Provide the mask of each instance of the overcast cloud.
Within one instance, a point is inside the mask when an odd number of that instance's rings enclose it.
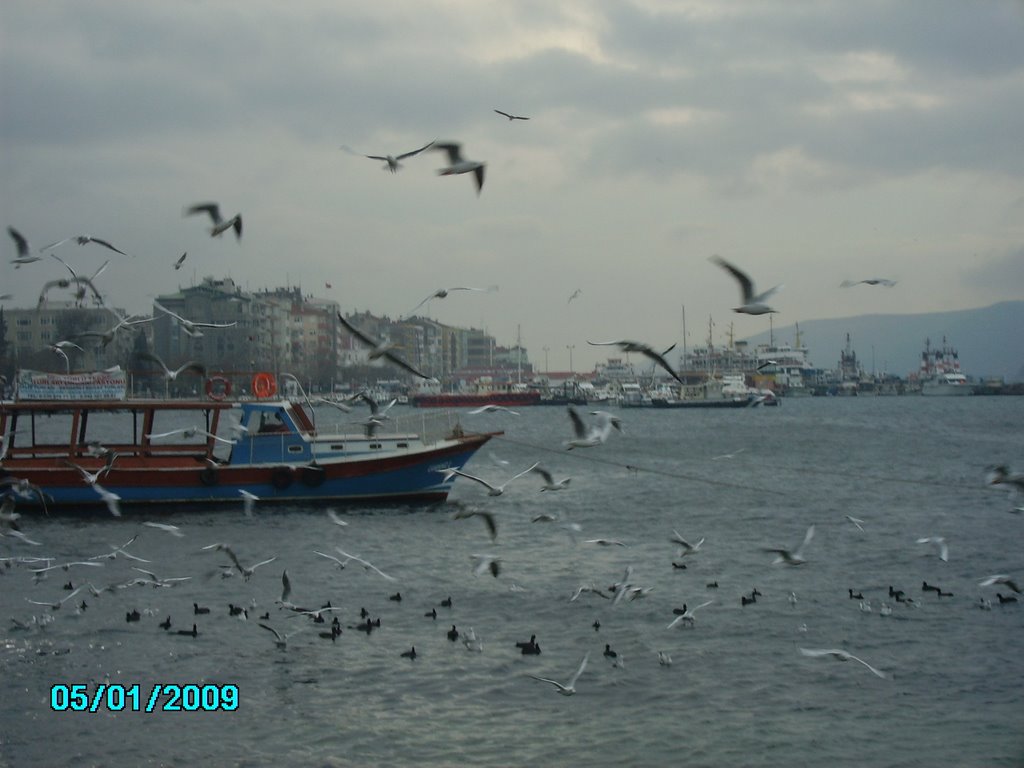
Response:
[[[748,270],[759,286],[787,285],[774,299],[777,324],[859,314],[966,309],[1024,297],[1024,4],[1015,0],[869,0],[865,2],[483,2],[459,0],[377,4],[315,1],[177,2],[6,0],[0,6],[0,159],[3,223],[19,229],[36,248],[74,234],[101,236],[136,256],[115,258],[99,282],[115,304],[134,312],[150,311],[153,297],[209,276],[229,276],[252,290],[292,284],[355,309],[397,317],[439,287],[500,285],[498,293],[462,292],[429,304],[428,314],[444,322],[485,328],[507,345],[520,333],[535,363],[557,369],[586,368],[607,355],[585,341],[633,338],[663,347],[680,340],[684,305],[692,345],[712,314],[723,339],[732,320],[738,339],[767,329],[768,319],[733,315],[738,288],[708,257],[717,253]],[[437,177],[445,157],[432,151],[409,159],[397,176],[354,154],[399,154],[434,139],[462,141],[466,157],[488,162],[485,186],[478,199],[469,177]],[[42,283],[61,274],[62,266],[50,259],[14,270],[14,244],[5,238],[0,287],[16,296],[7,306],[34,306]],[[205,221],[181,216],[184,206],[209,199],[246,219],[243,240],[208,238]],[[94,246],[66,245],[58,253],[81,272],[90,272],[111,255]],[[841,279],[899,279],[894,289],[841,290]],[[492,111],[496,108],[533,118],[512,123]],[[834,359],[836,350],[810,350],[816,363]],[[181,273],[171,267],[184,250],[190,254]]]

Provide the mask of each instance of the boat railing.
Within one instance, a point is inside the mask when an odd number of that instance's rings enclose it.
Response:
[[[416,434],[425,445],[431,445],[450,436],[461,428],[459,414],[454,411],[428,409],[406,414],[391,415],[376,428],[374,434],[380,437]],[[332,434],[344,435],[365,432],[360,418],[330,423],[318,420],[317,429],[319,437]]]

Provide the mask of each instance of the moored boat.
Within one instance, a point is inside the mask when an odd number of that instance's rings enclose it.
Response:
[[[540,404],[541,400],[541,392],[534,390],[514,391],[475,392],[463,393],[424,393],[413,395],[408,402],[415,407],[424,408],[441,408],[478,407],[489,404],[507,407],[522,407]]]
[[[961,370],[957,350],[950,345],[944,336],[942,347],[932,348],[930,339],[926,339],[925,347],[922,353],[922,361],[918,375],[922,395],[931,396],[964,396],[973,394],[973,387]]]
[[[16,494],[21,479],[39,488],[42,494],[17,494],[18,505],[74,510],[105,505],[98,486],[119,497],[121,506],[177,505],[241,503],[242,491],[257,495],[261,503],[427,502],[444,501],[453,483],[440,470],[463,467],[476,451],[497,433],[465,433],[450,415],[438,413],[435,425],[425,418],[417,419],[420,431],[405,430],[397,418],[388,426],[369,424],[340,431],[319,429],[315,410],[303,403],[278,399],[241,402],[190,400],[65,399],[0,402],[0,434],[6,438],[0,457],[0,495]]]

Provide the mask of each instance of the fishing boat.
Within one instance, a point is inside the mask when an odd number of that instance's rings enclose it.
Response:
[[[261,503],[443,502],[453,485],[442,470],[462,468],[478,449],[501,432],[464,433],[455,415],[439,413],[419,418],[414,431],[396,417],[383,424],[375,420],[326,430],[320,427],[316,410],[307,402],[274,398],[232,402],[225,399],[128,399],[100,390],[101,398],[86,386],[71,390],[68,398],[18,398],[0,403],[0,434],[5,438],[0,453],[0,495],[18,494],[18,505],[74,510],[105,505],[100,488],[119,497],[121,506],[240,504],[243,490],[258,497]],[[21,479],[41,490],[37,493],[18,493]],[[66,394],[68,377],[44,374],[61,380]],[[92,374],[72,374],[72,379]]]

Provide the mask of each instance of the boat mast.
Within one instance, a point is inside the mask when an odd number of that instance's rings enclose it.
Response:
[[[517,366],[517,384],[521,384],[521,367],[522,357],[521,334],[521,325],[517,323],[517,348],[516,352]]]
[[[686,324],[685,305],[681,305],[682,335],[683,348],[680,369],[684,368],[686,364],[687,354],[687,343]]]

